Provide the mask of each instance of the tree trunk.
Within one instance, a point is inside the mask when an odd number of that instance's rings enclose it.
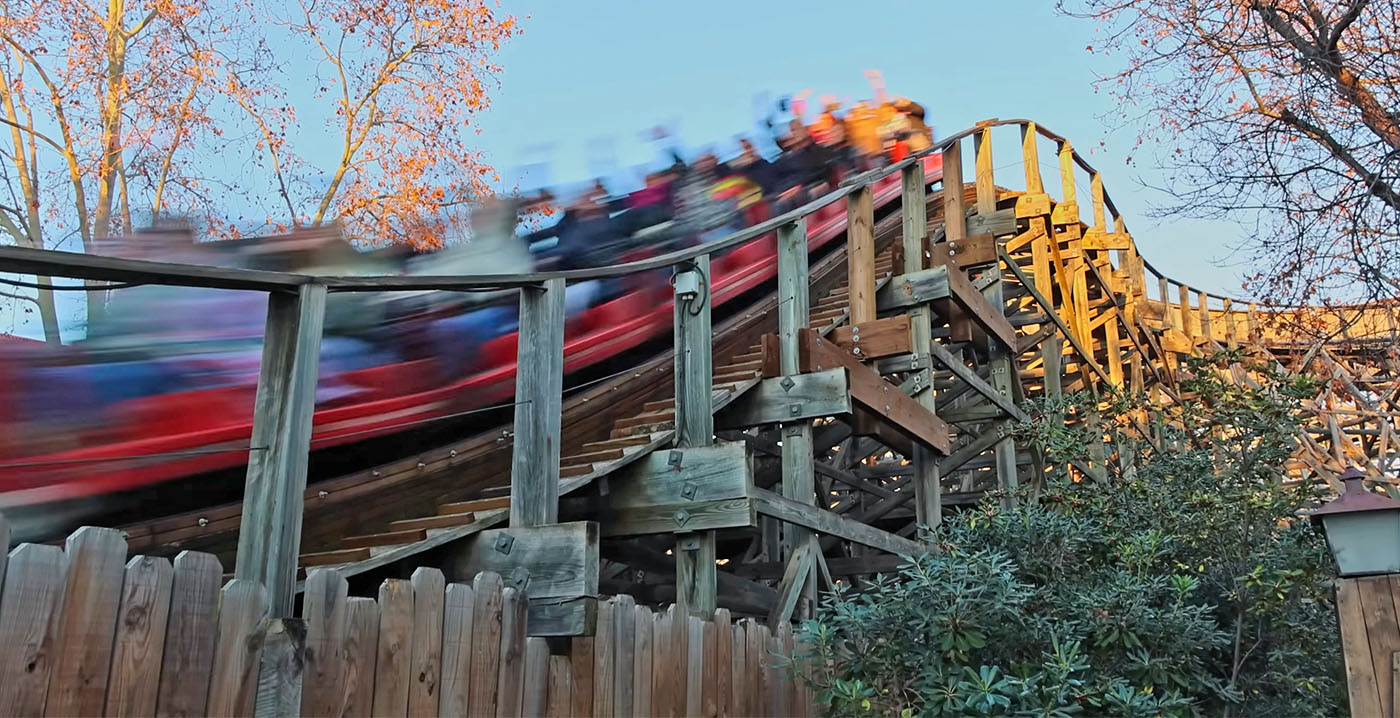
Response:
[[[51,345],[59,346],[62,342],[53,291],[46,289],[39,289],[37,293],[36,302],[38,306],[45,342]],[[51,282],[50,277],[40,276],[36,278],[39,285],[50,286]]]

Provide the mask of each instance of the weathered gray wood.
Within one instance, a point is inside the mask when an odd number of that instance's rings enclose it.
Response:
[[[156,557],[138,556],[128,561],[117,622],[116,644],[112,660],[112,673],[108,682],[105,714],[109,716],[154,716],[173,577],[173,570],[168,560]]]
[[[245,580],[232,579],[221,590],[217,650],[211,673],[207,709],[209,715],[220,716],[248,715],[253,711],[256,697],[259,665],[268,626],[266,590],[261,586]]]
[[[522,715],[523,692],[523,678],[525,667],[527,598],[524,591],[508,586],[502,592],[502,627],[499,648],[500,657],[496,713],[497,718],[517,718]]]
[[[677,267],[676,281],[680,284],[692,283],[698,286],[699,292],[696,296],[677,295],[675,303],[675,370],[676,424],[675,435],[676,447],[706,446],[712,442],[714,432],[712,399],[713,361],[712,353],[710,265],[708,255],[694,259],[693,267]]]
[[[348,583],[333,570],[313,568],[307,578],[303,606],[303,617],[306,630],[304,679],[300,713],[310,716],[321,716],[338,714],[343,701],[343,646],[348,616]]]
[[[800,374],[766,379],[732,403],[716,417],[716,427],[721,430],[739,429],[768,424],[795,422],[830,416],[850,414],[852,410],[845,369],[840,368],[808,374]]]
[[[47,697],[49,677],[54,655],[56,618],[62,608],[65,590],[68,558],[59,547],[51,545],[22,544],[9,554],[7,576],[0,598],[0,686],[0,715],[25,716],[42,715]]]
[[[310,443],[326,296],[325,284],[303,284],[292,293],[270,293],[260,374],[256,396],[250,454],[239,533],[238,556],[246,558],[236,564],[235,577],[259,582],[267,588],[273,616],[292,615]]]
[[[676,559],[677,597],[678,612],[708,621],[717,607],[717,588],[715,535],[713,531],[677,533],[675,553]]]
[[[607,504],[612,508],[625,508],[672,505],[684,505],[688,503],[747,497],[753,480],[753,466],[743,443],[723,443],[714,445],[654,452],[634,463],[612,478]]]
[[[951,294],[949,279],[949,266],[939,265],[928,268],[911,270],[906,266],[903,274],[894,277],[877,292],[877,304],[879,311],[884,312],[926,304],[931,301],[949,298]],[[921,256],[922,249],[914,255],[915,259]],[[909,256],[906,250],[905,258],[908,262]]]
[[[444,633],[442,649],[442,672],[441,697],[439,713],[444,716],[461,716],[467,714],[469,703],[469,693],[473,637],[472,632],[474,616],[474,597],[471,587],[464,583],[452,583],[445,588]]]
[[[683,531],[695,531],[754,526],[758,523],[752,502],[748,497],[678,504],[616,509],[607,513],[608,519],[604,524],[608,536],[626,536]]]
[[[902,555],[917,555],[924,552],[924,548],[915,542],[819,508],[794,501],[759,488],[756,492],[757,510],[761,513],[823,533],[842,538],[885,551]]]
[[[345,641],[345,671],[343,681],[345,688],[344,702],[340,715],[349,718],[367,717],[371,715],[373,699],[380,616],[380,610],[376,600],[369,598],[353,597],[348,600],[347,629]]]
[[[798,330],[809,326],[810,313],[808,244],[805,219],[785,226],[778,233],[778,330],[780,357],[779,364],[781,373],[789,376],[799,373],[798,342]]]
[[[413,631],[408,709],[408,716],[430,717],[438,715],[441,685],[445,580],[441,571],[427,567],[418,567],[410,578],[414,596]]]
[[[803,588],[807,584],[813,568],[814,554],[817,549],[816,542],[809,534],[804,542],[794,550],[788,560],[779,588],[780,598],[773,606],[768,616],[768,625],[776,631],[777,626],[790,621]]]
[[[994,394],[983,394],[1018,420],[1029,420],[1028,416],[1014,404],[1017,382],[1015,360],[1012,354],[1015,344],[1008,345],[997,338],[989,335],[987,344],[990,372],[990,384]],[[999,487],[1003,490],[1002,502],[1005,507],[1013,507],[1017,500],[1013,492],[1019,485],[1014,437],[1006,436],[996,443],[994,450]],[[988,270],[992,280],[983,291],[983,295],[993,307],[1004,314],[1005,308],[1000,263]],[[980,392],[980,388],[973,386]]]
[[[484,572],[477,575],[473,581],[474,611],[472,631],[473,647],[468,691],[469,707],[467,715],[476,716],[494,716],[498,698],[498,684],[501,655],[503,588],[501,577],[493,572]]]
[[[926,183],[922,161],[903,169],[902,173],[901,216],[903,263],[902,271],[908,276],[923,272],[927,262],[923,247],[927,229]],[[917,521],[924,526],[937,527],[942,521],[941,481],[935,453],[915,441],[911,460],[914,470],[914,489]],[[930,369],[925,356],[934,346],[932,338],[932,308],[927,302],[909,307],[912,353],[916,359],[911,368]],[[928,380],[922,379],[922,373],[914,375],[915,391],[909,392],[920,406],[936,413],[936,398]],[[943,278],[946,285],[947,269],[945,265]],[[818,547],[817,556],[822,558]]]
[[[550,685],[550,653],[547,639],[532,636],[526,643],[525,665],[522,686],[523,700],[520,712],[523,716],[536,717],[545,715]]]
[[[613,706],[618,715],[634,715],[636,697],[635,690],[635,673],[637,669],[637,607],[634,599],[627,595],[620,595],[607,607],[614,612],[613,628],[614,644],[614,693]]]
[[[950,370],[955,376],[993,404],[1004,414],[1022,421],[1029,421],[1029,416],[1015,404],[1013,400],[1000,389],[981,379],[977,372],[964,364],[950,352],[937,344],[931,344],[930,347],[933,358]],[[1010,375],[999,370],[995,360],[992,364],[991,375],[995,377]],[[994,356],[1006,355],[1004,349]]]
[[[558,494],[562,395],[565,287],[562,279],[544,281],[542,288],[521,288],[520,293],[519,344],[517,365],[515,418],[512,456],[510,525],[520,528],[555,523],[558,519]]]
[[[380,614],[376,663],[374,674],[375,688],[371,713],[376,716],[405,716],[407,711],[412,659],[414,598],[412,586],[408,580],[386,579],[379,588],[378,599]]]
[[[880,573],[893,573],[903,565],[904,559],[898,555],[876,554],[872,553],[860,556],[847,558],[829,558],[825,560],[829,573],[834,576],[866,575]],[[788,563],[781,562],[746,563],[734,567],[733,573],[738,576],[768,579],[782,579],[787,569]]]
[[[268,628],[259,664],[254,716],[258,718],[278,718],[300,714],[306,632],[304,622],[295,618],[273,619]]]
[[[62,609],[57,621],[54,658],[50,676],[45,715],[61,716],[98,715],[103,711],[111,661],[116,624],[125,572],[126,545],[120,531],[93,527],[83,527],[68,537],[65,549],[68,559],[67,585]]]
[[[470,541],[452,561],[451,575],[454,580],[465,580],[485,572],[497,572],[507,584],[529,595],[529,635],[583,635],[591,631],[595,610],[590,604],[598,592],[599,548],[599,523],[587,521],[522,528],[497,529],[483,532]]]

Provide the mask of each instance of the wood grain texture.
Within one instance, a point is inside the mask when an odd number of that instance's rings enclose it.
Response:
[[[413,573],[410,582],[412,586],[414,599],[413,632],[408,707],[408,716],[432,717],[439,714],[445,593],[445,580],[441,570],[420,566]]]
[[[220,595],[218,633],[214,661],[212,666],[207,711],[212,716],[240,716],[253,714],[259,677],[258,671],[269,621],[269,606],[265,589],[259,584],[242,579],[232,579],[224,586]]]
[[[572,667],[568,656],[548,656],[548,699],[543,715],[549,718],[569,718],[571,702],[572,678]]]
[[[161,666],[173,578],[173,569],[167,559],[139,556],[131,558],[126,567],[117,622],[117,632],[107,693],[105,716],[149,716],[155,713]]]
[[[338,716],[344,701],[344,642],[348,618],[348,582],[332,569],[313,569],[307,579],[302,616],[306,627],[305,656],[301,710],[303,716]]]
[[[473,716],[493,716],[496,712],[501,651],[503,596],[503,583],[499,574],[485,572],[477,575],[473,581],[474,611],[472,632],[473,644],[471,663],[470,685],[468,689],[470,709],[468,713]]]
[[[345,657],[344,684],[344,703],[339,714],[348,717],[369,717],[373,708],[380,613],[379,605],[374,599],[353,597],[348,600],[347,624],[344,645]]]
[[[457,716],[466,715],[469,707],[469,695],[473,644],[474,596],[471,586],[463,583],[452,583],[447,586],[445,596],[444,623],[442,651],[442,674],[440,716]]]
[[[520,714],[531,718],[544,715],[548,700],[549,680],[550,674],[549,667],[550,657],[548,641],[541,637],[530,637],[526,641],[523,677],[521,685],[522,700]]]
[[[496,715],[500,718],[516,718],[522,715],[525,663],[525,653],[527,641],[527,611],[528,601],[525,592],[512,587],[505,587],[502,594],[502,623],[499,649],[500,657]]]
[[[119,530],[83,527],[69,536],[64,549],[68,557],[67,586],[62,610],[58,621],[45,715],[56,716],[100,715],[103,711],[114,645],[114,639],[125,574],[126,545]],[[198,687],[201,693],[205,690],[207,685]]]
[[[0,598],[0,650],[0,716],[39,716],[44,714],[50,674],[54,657],[57,621],[61,611],[66,583],[68,557],[58,546],[23,544],[9,554],[6,580]]]
[[[157,716],[194,716],[206,713],[207,689],[212,671],[214,642],[217,636],[217,612],[223,569],[217,558],[207,553],[184,551],[177,555],[173,563],[173,582],[160,682]]]
[[[380,614],[377,655],[375,670],[375,688],[372,714],[376,716],[403,716],[407,714],[409,686],[411,679],[413,647],[414,603],[413,587],[408,580],[388,579],[381,584],[378,595]]]

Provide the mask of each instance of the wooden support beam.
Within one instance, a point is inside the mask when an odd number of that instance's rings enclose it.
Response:
[[[256,392],[250,454],[242,510],[235,577],[258,582],[267,588],[271,617],[292,617],[309,453],[327,288],[321,284],[304,284],[292,292],[270,293],[258,386]]]
[[[730,430],[770,424],[793,423],[822,417],[850,415],[852,409],[845,367],[818,372],[765,379],[719,412],[716,417],[716,425],[719,430]]]
[[[958,379],[964,382],[998,408],[1000,412],[1023,421],[1028,421],[1029,417],[1009,398],[1000,390],[983,380],[977,373],[941,346],[935,344],[931,346],[933,358],[941,364],[951,370]]]
[[[601,513],[603,535],[613,536],[693,531],[752,526],[754,522],[753,508],[749,501],[754,479],[753,464],[743,443],[725,443],[716,445],[652,452],[610,477],[610,492]]]
[[[465,544],[453,557],[448,567],[449,578],[453,581],[467,581],[479,573],[488,571],[500,574],[506,585],[526,593],[529,598],[529,636],[591,635],[595,621],[599,574],[599,523],[592,521],[575,522],[532,527],[512,527],[483,531]]]
[[[939,265],[924,269],[911,270],[906,266],[904,273],[891,279],[877,294],[877,309],[882,312],[893,311],[921,305],[934,300],[949,298],[949,273],[955,269],[947,265]],[[905,257],[911,256],[906,252]]]
[[[564,363],[565,285],[562,279],[546,280],[540,288],[525,287],[520,290],[519,309],[520,340],[518,350],[511,474],[510,524],[517,528],[551,524],[558,521],[558,496],[562,411],[563,367]]]
[[[802,542],[790,555],[779,586],[779,599],[773,605],[768,615],[768,625],[775,631],[779,625],[787,623],[791,620],[803,588],[812,576],[815,560],[820,550],[813,536],[806,534]]]
[[[867,361],[884,357],[908,354],[914,349],[911,333],[911,319],[909,315],[902,314],[859,324],[854,324],[836,328],[831,337],[834,343],[859,361]]]
[[[997,191],[995,186],[992,153],[992,139],[990,126],[985,126],[976,134],[977,142],[975,152],[976,176],[976,209],[978,214],[984,216],[990,215],[996,212]]]
[[[816,531],[891,553],[912,556],[924,553],[925,549],[920,544],[862,523],[807,504],[796,502],[769,491],[758,489],[756,493],[756,504],[760,513]]]
[[[820,371],[830,368],[844,366],[849,370],[848,377],[852,398],[914,441],[924,444],[941,453],[947,453],[949,445],[948,425],[927,409],[900,391],[898,387],[886,381],[871,369],[857,362],[812,330],[803,330],[799,336],[803,372]]]
[[[1092,369],[1104,380],[1108,380],[1108,373],[1093,360],[1092,356],[1080,342],[1056,311],[1055,306],[1038,291],[1030,280],[1011,258],[1002,253],[1002,259],[1008,269],[1012,271],[1030,293],[1042,310],[1059,328],[1079,356],[1082,364]]]
[[[809,332],[808,291],[808,247],[804,222],[785,227],[778,236],[779,306],[779,327],[781,366],[788,374],[797,374],[801,364],[800,345],[803,332]],[[851,322],[875,323],[876,314],[874,264],[873,197],[869,186],[848,198],[848,260]],[[782,438],[782,492],[785,497],[802,504],[815,504],[815,480],[812,463],[814,454],[811,420],[795,417],[779,427]],[[808,531],[789,526],[781,535],[781,551],[790,556],[810,539]],[[799,589],[812,603],[816,598],[815,580],[804,575]],[[849,406],[849,380],[844,374],[839,377],[841,397]],[[835,398],[835,394],[827,393],[827,400]],[[783,380],[779,380],[779,387],[784,389]]]
[[[675,382],[676,414],[675,444],[678,449],[712,444],[714,432],[712,393],[713,366],[711,313],[712,299],[710,259],[707,254],[694,259],[690,265],[677,267],[675,303]],[[715,577],[715,534],[712,530],[695,533],[688,529],[676,535],[676,571],[678,612],[709,620],[716,608]],[[677,513],[677,522],[684,524],[680,519],[684,514]]]
[[[893,574],[906,562],[899,555],[879,554],[869,554],[864,556],[845,558],[829,558],[825,559],[829,572],[834,576],[866,575],[880,573]],[[738,576],[766,579],[778,579],[783,577],[787,564],[780,562],[742,564],[735,567],[732,572]]]
[[[849,298],[851,323],[859,324],[877,319],[875,299],[875,249],[873,203],[873,192],[868,185],[855,191],[847,197],[847,219]]]
[[[991,389],[1002,397],[998,405],[1008,404],[1014,408],[1015,392],[1019,385],[1012,349],[1016,346],[1016,342],[1003,343],[989,340],[987,347]],[[999,487],[1003,490],[1002,499],[1003,507],[1013,507],[1016,501],[1012,493],[1019,485],[1014,439],[1007,435],[995,444],[995,458]],[[1001,270],[999,266],[990,270],[992,280],[982,292],[989,304],[1003,311],[1005,306],[1002,288]],[[1018,418],[1025,418],[1025,413],[1018,410],[1007,412]]]
[[[950,267],[947,278],[950,300],[967,313],[969,319],[987,334],[995,338],[1005,346],[1013,347],[1017,344],[1017,331],[1006,320],[1001,308],[992,305],[966,276],[962,270]],[[954,339],[973,340],[972,336],[958,337]],[[939,259],[939,255],[935,252],[934,259]]]
[[[945,238],[949,241],[957,241],[966,237],[966,209],[963,188],[963,177],[960,141],[954,141],[942,150],[943,188],[942,192],[945,226]]]

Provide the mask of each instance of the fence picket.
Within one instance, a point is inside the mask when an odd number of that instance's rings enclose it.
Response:
[[[547,639],[539,637],[530,637],[526,642],[522,688],[523,697],[521,707],[521,715],[533,717],[542,716],[545,712],[548,689],[550,652]]]
[[[209,715],[221,716],[252,715],[258,680],[258,671],[269,615],[269,603],[266,591],[258,582],[244,579],[232,579],[224,587],[220,595],[216,653],[212,667],[208,703]]]
[[[217,634],[217,612],[223,569],[217,558],[207,553],[183,551],[173,561],[173,582],[157,705],[157,717],[206,715],[207,693],[213,662],[213,644]]]
[[[348,609],[348,583],[336,571],[329,569],[312,569],[305,583],[302,615],[306,626],[305,659],[301,708],[304,716],[337,716],[343,702],[343,655]]]
[[[572,667],[569,656],[549,656],[548,671],[548,691],[547,702],[544,715],[550,718],[570,718],[570,708],[572,700]]]
[[[97,715],[103,713],[113,651],[117,618],[125,573],[126,544],[119,530],[83,526],[67,538],[65,552],[69,558],[64,602],[55,636],[55,655],[49,679],[49,694],[44,715],[65,716]]]
[[[473,637],[474,596],[470,586],[462,583],[452,583],[446,587],[442,652],[442,676],[440,710],[441,716],[466,716],[468,711]]]
[[[492,573],[480,573],[474,578],[473,587],[475,606],[473,621],[473,647],[469,696],[470,716],[494,716],[496,712],[500,657],[500,644],[502,631],[503,581],[499,575]]]
[[[445,580],[441,570],[419,566],[413,573],[411,579],[414,596],[413,641],[408,707],[408,715],[432,718],[438,715],[440,695]]]
[[[522,715],[524,661],[526,644],[528,599],[525,593],[513,587],[506,587],[502,595],[502,625],[500,643],[500,657],[496,717],[501,718],[517,718]]]
[[[633,713],[637,716],[652,716],[652,675],[654,670],[653,657],[653,636],[654,618],[651,610],[643,605],[635,608],[634,646],[633,693]]]
[[[372,712],[380,619],[380,608],[375,600],[367,598],[350,598],[348,602],[347,627],[344,645],[344,702],[339,715],[348,717],[370,716]]]
[[[614,613],[613,622],[614,647],[613,652],[613,676],[614,688],[613,707],[615,715],[629,717],[635,715],[634,708],[635,703],[634,676],[636,657],[636,608],[635,601],[631,596],[619,595],[610,605]]]
[[[413,589],[408,580],[386,579],[380,586],[378,598],[380,610],[380,619],[374,684],[373,715],[386,717],[405,716],[408,708],[408,695],[411,669],[414,610]]]
[[[9,554],[6,580],[0,598],[0,654],[0,715],[15,716],[43,715],[53,656],[54,631],[63,602],[68,558],[58,546],[23,544]]]
[[[592,714],[600,718],[615,715],[613,700],[615,696],[614,688],[615,676],[614,650],[616,641],[614,635],[615,599],[611,599],[599,607],[594,640],[593,674],[594,678]]]
[[[115,646],[111,662],[112,670],[108,683],[105,716],[149,716],[155,713],[157,696],[173,579],[173,570],[169,561],[163,558],[136,556],[127,563],[119,608]]]

